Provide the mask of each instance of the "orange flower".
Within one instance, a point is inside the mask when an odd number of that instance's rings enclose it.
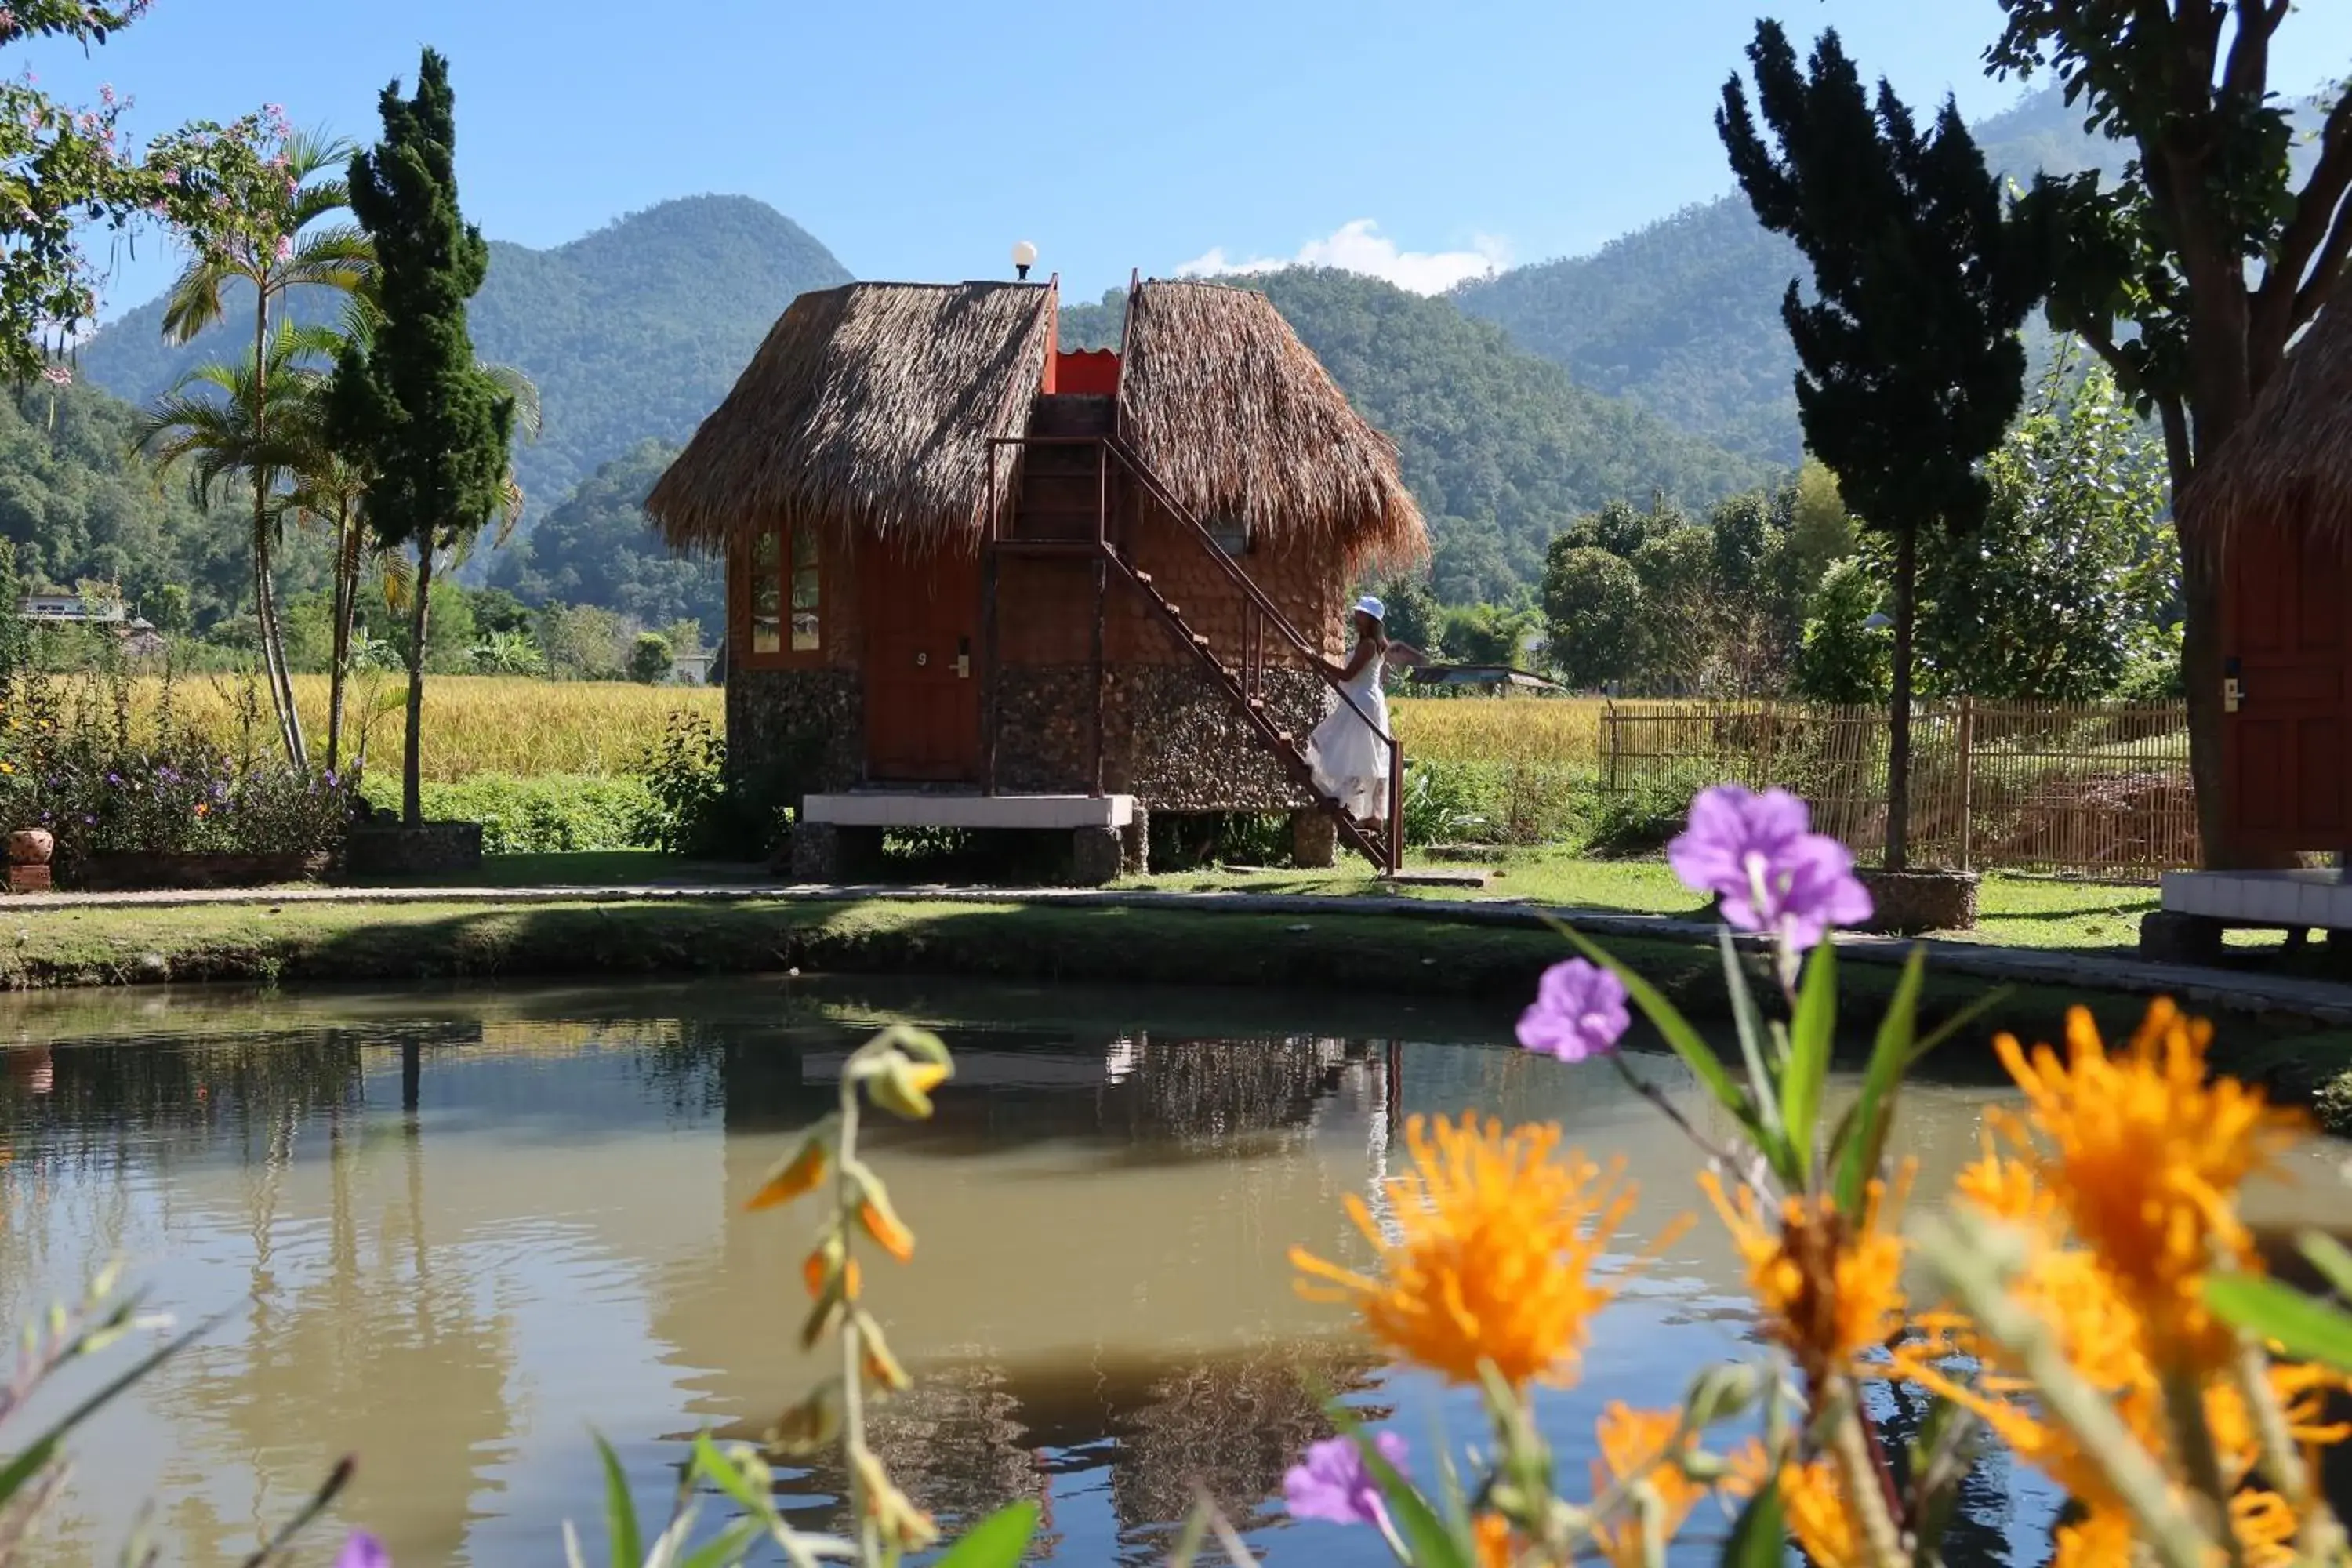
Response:
[[[2203,1282],[2218,1254],[2245,1268],[2258,1265],[2252,1240],[2234,1211],[2236,1193],[2248,1175],[2267,1166],[2305,1125],[2302,1117],[2267,1106],[2262,1093],[2224,1077],[2207,1082],[2208,1022],[2185,1017],[2168,999],[2158,999],[2123,1053],[2110,1057],[2087,1010],[2077,1007],[2067,1016],[2067,1060],[2042,1046],[2027,1054],[2011,1036],[2000,1036],[1995,1047],[2031,1104],[2024,1119],[1996,1113],[1990,1119],[2043,1190],[2062,1207],[2074,1236],[2091,1249],[2147,1325],[2153,1352],[2168,1363],[2182,1356],[2199,1368],[2217,1368],[2234,1353],[2234,1338],[2203,1304]]]
[[[1473,1542],[1476,1555],[1477,1568],[1513,1568],[1523,1544],[1514,1534],[1507,1521],[1496,1514],[1485,1513],[1477,1516],[1473,1522]]]
[[[803,1142],[792,1159],[774,1170],[746,1205],[748,1210],[760,1210],[784,1205],[813,1190],[825,1175],[830,1161],[829,1150],[821,1137],[813,1134]]]
[[[1676,1411],[1639,1411],[1614,1401],[1604,1408],[1594,1428],[1601,1458],[1591,1466],[1594,1499],[1620,1487],[1645,1481],[1658,1499],[1662,1535],[1670,1541],[1712,1489],[1686,1476],[1676,1461],[1697,1447],[1697,1433],[1684,1430],[1684,1416]],[[1592,1539],[1604,1558],[1618,1568],[1639,1568],[1646,1560],[1642,1522],[1636,1516],[1596,1525]],[[1750,1444],[1755,1452],[1735,1456],[1722,1489],[1733,1495],[1743,1495],[1753,1487],[1748,1476],[1760,1472],[1764,1462],[1760,1446]]]
[[[1633,1187],[1580,1155],[1554,1159],[1560,1131],[1554,1125],[1522,1127],[1506,1135],[1498,1123],[1465,1114],[1458,1123],[1411,1118],[1405,1134],[1414,1170],[1385,1184],[1396,1240],[1385,1236],[1360,1197],[1346,1199],[1351,1218],[1379,1255],[1377,1278],[1348,1270],[1293,1247],[1302,1293],[1318,1300],[1355,1302],[1372,1337],[1405,1359],[1462,1384],[1476,1383],[1482,1361],[1490,1361],[1514,1387],[1537,1380],[1558,1384],[1572,1378],[1593,1315],[1614,1298],[1615,1289],[1593,1278],[1605,1248],[1632,1213]]]
[[[1849,1369],[1865,1352],[1882,1347],[1902,1327],[1905,1304],[1900,1278],[1906,1247],[1900,1237],[1880,1227],[1885,1184],[1872,1182],[1859,1219],[1841,1214],[1828,1194],[1790,1196],[1783,1200],[1777,1226],[1768,1221],[1753,1191],[1743,1185],[1729,1198],[1714,1171],[1698,1178],[1748,1266],[1749,1288],[1765,1310],[1772,1336],[1790,1351],[1810,1380],[1817,1381]],[[1909,1181],[1908,1167],[1898,1181],[1897,1205]]]
[[[1847,1501],[1834,1468],[1824,1460],[1803,1465],[1786,1465],[1780,1472],[1779,1482],[1787,1526],[1815,1568],[1858,1568],[1865,1562],[1862,1531]]]
[[[915,1244],[915,1237],[887,1205],[887,1200],[879,1202],[870,1194],[860,1205],[858,1217],[862,1228],[894,1258],[901,1262],[909,1261]]]

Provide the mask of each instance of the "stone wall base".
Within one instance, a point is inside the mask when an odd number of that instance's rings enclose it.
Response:
[[[423,876],[479,870],[482,858],[482,824],[473,822],[442,821],[424,823],[413,828],[398,824],[371,823],[352,827],[346,841],[345,864],[347,877],[354,881],[379,876]]]
[[[1866,930],[1906,935],[1933,931],[1962,931],[1973,929],[1977,923],[1979,879],[1977,873],[1948,870],[1916,870],[1899,872],[1864,869],[1856,874],[1873,897],[1874,915]]]
[[[1326,869],[1334,866],[1337,854],[1337,824],[1329,815],[1318,809],[1305,809],[1292,812],[1290,821],[1293,865],[1300,868]]]

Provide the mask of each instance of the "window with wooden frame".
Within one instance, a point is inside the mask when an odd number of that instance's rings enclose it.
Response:
[[[818,531],[812,526],[776,525],[759,531],[740,552],[741,578],[736,595],[749,663],[764,666],[806,665],[820,661],[824,651],[822,637],[824,576]]]

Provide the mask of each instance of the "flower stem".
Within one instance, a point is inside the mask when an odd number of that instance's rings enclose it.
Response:
[[[1858,1530],[1866,1562],[1879,1568],[1898,1568],[1908,1561],[1888,1500],[1888,1479],[1874,1462],[1862,1426],[1859,1393],[1850,1379],[1839,1374],[1820,1392],[1820,1405],[1834,1411],[1828,1447]]]
[[[864,1479],[863,1460],[867,1457],[863,1417],[860,1330],[855,1311],[845,1312],[841,1336],[843,1353],[843,1436],[846,1492],[861,1563],[870,1568],[880,1561],[878,1527]],[[855,1218],[860,1198],[852,1173],[856,1168],[856,1145],[860,1109],[856,1079],[845,1070],[841,1081],[836,1174],[836,1205],[839,1213],[845,1280],[855,1242]]]
[[[2165,1368],[2161,1377],[2162,1394],[2176,1448],[2181,1458],[2191,1489],[2190,1506],[2201,1515],[2200,1521],[2210,1536],[2221,1542],[2233,1568],[2244,1568],[2244,1551],[2226,1515],[2231,1489],[2223,1476],[2219,1453],[2206,1415],[2203,1380],[2195,1369],[2177,1361]]]
[[[2289,1500],[2301,1522],[2297,1546],[2307,1560],[2335,1561],[2347,1545],[2345,1530],[2324,1498],[2316,1494],[2310,1468],[2294,1443],[2287,1420],[2268,1377],[2268,1356],[2261,1343],[2250,1336],[2242,1336],[2234,1368],[2241,1393],[2260,1441],[2264,1469],[2273,1484]]]

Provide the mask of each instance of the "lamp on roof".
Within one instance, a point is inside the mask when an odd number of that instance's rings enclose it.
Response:
[[[1016,243],[1012,248],[1012,258],[1019,279],[1025,280],[1037,258],[1037,247],[1031,242],[1024,240]]]

